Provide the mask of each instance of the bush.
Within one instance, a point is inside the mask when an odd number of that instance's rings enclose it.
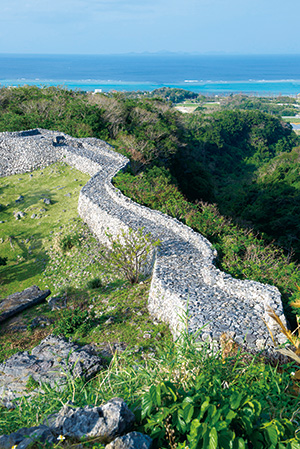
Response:
[[[146,421],[145,428],[154,440],[154,448],[168,447],[180,449],[195,449],[199,448],[222,449],[234,448],[239,449],[253,448],[260,449],[268,448],[277,449],[285,448],[300,449],[300,441],[295,434],[295,429],[292,423],[286,419],[269,419],[262,412],[262,404],[244,391],[238,391],[234,388],[224,386],[217,375],[208,383],[206,373],[201,373],[196,379],[194,387],[188,391],[167,380],[156,385],[152,385],[149,390],[143,395],[141,416],[144,422]]]
[[[87,282],[87,287],[90,289],[97,289],[101,287],[102,287],[102,283],[100,279],[99,278],[95,278]]]
[[[114,270],[120,270],[125,277],[131,284],[138,283],[142,276],[146,274],[149,258],[153,249],[160,244],[159,240],[155,241],[151,239],[151,233],[144,234],[144,227],[135,232],[132,228],[127,231],[123,230],[115,237],[108,232],[106,234],[109,240],[111,248],[107,253],[102,253],[105,259]]]
[[[91,330],[93,326],[93,320],[94,316],[93,312],[85,311],[78,309],[72,310],[68,309],[63,311],[61,319],[57,323],[55,328],[53,332],[54,335],[60,335],[68,338],[74,334],[78,331],[83,335],[87,334]]]
[[[62,252],[66,252],[70,250],[75,246],[79,246],[80,239],[80,235],[76,234],[72,235],[73,234],[68,234],[64,236],[59,240],[59,246]]]

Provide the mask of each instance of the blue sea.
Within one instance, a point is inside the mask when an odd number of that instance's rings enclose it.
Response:
[[[138,54],[116,55],[32,55],[0,54],[0,86],[36,85],[41,86],[59,85],[71,89],[90,91],[97,89],[107,92],[112,90],[121,91],[151,91],[160,87],[177,87],[204,94],[225,95],[236,93],[243,93],[255,95],[296,95],[300,93],[300,55],[254,55],[248,56],[172,54]]]

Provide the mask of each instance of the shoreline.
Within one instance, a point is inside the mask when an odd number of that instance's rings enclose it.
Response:
[[[73,80],[13,79],[0,80],[0,87],[20,87],[25,85],[41,87],[47,87],[56,86],[65,87],[66,89],[89,92],[100,90],[104,93],[116,91],[117,92],[130,92],[134,91],[149,92],[159,88],[166,87],[181,89],[205,95],[217,95],[224,96],[234,94],[243,94],[251,96],[286,96],[297,97],[300,93],[300,80],[285,80],[274,81],[270,80],[246,81],[208,81],[194,82],[166,83],[113,81],[83,80]]]

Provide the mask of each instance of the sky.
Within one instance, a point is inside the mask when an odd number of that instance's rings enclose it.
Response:
[[[300,12],[300,0],[294,0],[70,0],[0,0],[0,53],[67,54],[116,54],[134,52],[157,52],[164,51],[209,54],[300,54],[299,22]]]

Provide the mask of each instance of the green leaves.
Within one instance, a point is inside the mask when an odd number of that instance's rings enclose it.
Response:
[[[148,274],[150,270],[151,260],[151,252],[160,244],[159,240],[154,241],[151,237],[151,233],[145,233],[143,227],[136,231],[130,228],[126,232],[123,228],[117,236],[113,236],[110,232],[105,232],[109,242],[110,248],[107,252],[102,254],[103,257],[115,271],[120,270],[124,276],[131,284],[138,283],[142,276]]]
[[[165,447],[168,431],[171,427],[178,448],[196,449],[200,448],[211,449],[247,449],[251,447],[258,449],[267,449],[298,448],[298,441],[293,434],[293,425],[286,419],[268,421],[265,415],[262,415],[261,403],[245,393],[230,389],[222,390],[219,384],[215,389],[216,382],[206,386],[208,395],[200,394],[197,388],[187,392],[177,387],[170,382],[162,382],[157,385],[152,385],[148,392],[144,394],[142,401],[142,418],[147,420],[145,428],[156,442],[156,447]],[[200,374],[195,383],[203,390],[205,386],[204,379]]]

